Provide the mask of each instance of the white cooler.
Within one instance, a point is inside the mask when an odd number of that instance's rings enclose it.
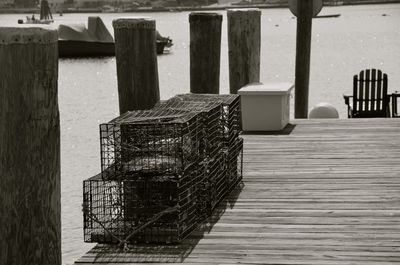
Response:
[[[241,106],[243,131],[278,131],[283,129],[289,122],[290,108],[290,95],[291,91],[295,86],[291,83],[252,83],[240,89],[238,93],[241,97]]]

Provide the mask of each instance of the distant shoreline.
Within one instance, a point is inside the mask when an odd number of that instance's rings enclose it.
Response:
[[[196,11],[204,11],[223,10],[230,9],[253,8],[267,9],[272,8],[286,8],[289,6],[287,4],[277,3],[273,3],[269,4],[255,4],[249,5],[245,4],[227,5],[200,6],[198,7],[191,6],[183,7],[154,7],[150,8],[146,7],[140,7],[136,9],[131,9],[122,11],[112,12],[105,12],[100,9],[102,8],[84,8],[68,9],[61,11],[64,13],[127,13],[157,12],[173,12]],[[361,5],[384,4],[393,4],[397,3],[400,4],[400,0],[381,0],[359,1],[355,0],[348,2],[344,2],[340,5],[330,4],[325,4],[325,6],[336,6]],[[0,8],[0,14],[27,14],[36,13],[40,12],[40,8]]]

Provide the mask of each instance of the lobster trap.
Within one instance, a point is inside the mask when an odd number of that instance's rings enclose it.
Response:
[[[179,94],[172,98],[183,100],[181,101],[196,101],[198,102],[220,104],[222,107],[222,114],[221,118],[223,135],[224,141],[226,145],[232,144],[239,135],[241,130],[240,101],[240,96],[231,94],[220,95],[212,94]]]
[[[83,207],[84,213],[84,242],[113,243],[178,243],[193,231],[205,218],[209,217],[216,206],[238,183],[242,177],[243,140],[238,137],[240,132],[240,97],[235,95],[184,94],[159,103],[152,109],[128,112],[100,126],[101,162],[101,173],[84,181]]]
[[[223,124],[222,120],[223,114],[223,106],[218,102],[207,102],[190,100],[186,100],[176,97],[160,102],[154,107],[157,109],[180,110],[184,110],[200,114],[203,125],[204,138],[203,144],[201,149],[204,150],[201,162],[199,166],[205,176],[204,181],[201,185],[201,198],[199,202],[199,215],[200,219],[204,219],[209,216],[218,202],[222,200],[226,190],[225,171],[225,163],[222,150],[224,145],[223,130]]]
[[[190,169],[179,175],[150,175],[140,174],[133,179],[117,180],[102,180],[101,173],[83,182],[84,238],[84,242],[111,243],[178,243],[198,226],[198,209],[199,191],[202,175],[196,169]]]
[[[199,170],[203,173],[205,182],[201,183],[200,189],[201,191],[199,196],[200,198],[199,203],[199,217],[201,221],[211,215],[212,211],[218,203],[222,200],[225,193],[226,188],[225,175],[225,162],[224,157],[222,151],[212,158],[206,160],[200,165]]]
[[[215,156],[222,146],[223,133],[222,129],[221,118],[223,109],[221,105],[215,102],[209,102],[187,101],[175,97],[168,100],[157,103],[154,109],[166,110],[173,111],[187,111],[198,114],[201,120],[203,133],[202,134],[204,137],[202,142],[201,140],[201,148],[203,159]]]
[[[137,173],[166,174],[178,174],[188,168],[200,162],[201,156],[201,142],[204,138],[200,117],[198,114],[185,111],[159,109],[153,110],[128,112],[113,120],[100,126],[101,160],[102,179],[129,178]]]

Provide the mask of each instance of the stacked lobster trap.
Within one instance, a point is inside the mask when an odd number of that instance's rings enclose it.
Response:
[[[222,130],[222,152],[224,157],[225,177],[226,185],[224,190],[222,196],[229,192],[241,181],[242,177],[243,142],[243,138],[238,137],[242,129],[241,124],[240,97],[237,95],[232,95],[196,94],[181,94],[174,97],[175,98],[184,101],[191,101],[208,103],[219,104],[222,109],[222,114],[220,118]]]
[[[240,126],[240,104],[238,95],[194,95],[188,94],[177,96],[169,100],[158,103],[153,109],[128,112],[107,123],[100,125],[101,163],[101,173],[84,181],[83,185],[84,237],[85,242],[112,243],[178,243],[193,231],[212,211],[215,207],[238,183],[242,177],[242,160],[243,140],[239,138]]]

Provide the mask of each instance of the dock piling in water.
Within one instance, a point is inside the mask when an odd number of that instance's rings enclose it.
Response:
[[[190,29],[190,89],[191,93],[198,93],[219,94],[220,64],[222,16],[223,15],[216,13],[210,13],[194,12],[189,15]]]
[[[58,99],[58,52],[57,47],[58,35],[56,30],[38,27],[30,28],[5,27],[0,29],[0,210],[0,264],[26,264],[61,265],[61,200],[60,181],[60,133]]]
[[[227,11],[228,27],[229,66],[230,92],[232,94],[237,94],[237,91],[242,87],[250,83],[259,82],[260,70],[260,54],[261,32],[261,11],[258,9],[231,9]]]
[[[119,103],[120,114],[130,110],[151,109],[160,98],[156,46],[156,24],[155,20],[146,18],[121,18],[113,21],[113,25],[115,34],[115,49],[117,68]]]

